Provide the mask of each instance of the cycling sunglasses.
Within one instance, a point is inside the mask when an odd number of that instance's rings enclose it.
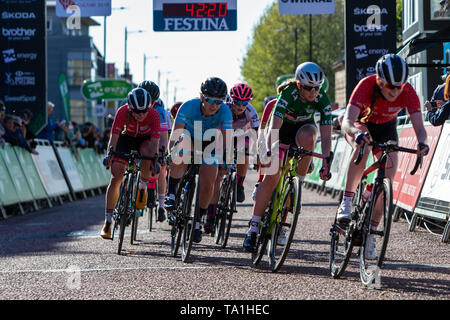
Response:
[[[299,83],[299,88],[302,88],[306,90],[307,91],[312,91],[314,89],[316,92],[320,90],[320,87],[318,86],[314,86],[300,85]]]
[[[395,86],[387,83],[381,83],[384,87],[392,90],[396,89],[400,89],[404,88],[406,84],[403,84],[399,86]]]
[[[383,83],[377,76],[377,81],[379,85],[384,86],[382,87],[390,89],[392,90],[397,89],[401,89],[405,87],[406,83],[402,84],[399,86],[395,86],[388,83]]]
[[[206,102],[208,102],[210,104],[214,104],[219,105],[223,103],[223,100],[219,99],[210,98],[210,97],[203,96]]]
[[[238,106],[242,106],[246,107],[249,103],[248,101],[234,100],[232,102],[233,104]]]

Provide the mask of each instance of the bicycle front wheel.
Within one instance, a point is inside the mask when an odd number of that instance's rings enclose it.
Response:
[[[360,273],[361,281],[366,285],[376,284],[379,280],[379,272],[383,264],[388,243],[392,219],[393,206],[392,191],[392,187],[390,179],[384,178],[382,183],[376,186],[372,194],[372,198],[363,227],[362,243],[360,255]]]
[[[286,179],[283,188],[281,189],[283,192],[280,198],[279,207],[273,210],[277,212],[277,216],[273,232],[272,232],[269,250],[270,266],[271,270],[275,272],[279,270],[283,264],[288,254],[292,242],[301,208],[301,185],[298,177],[293,177],[291,180]]]
[[[188,182],[189,184],[187,187],[187,196],[186,203],[183,209],[183,216],[184,222],[181,246],[182,251],[181,256],[183,262],[187,262],[189,258],[192,247],[196,223],[200,223],[199,190],[199,175],[197,174],[194,179]],[[192,207],[194,195],[195,193],[195,205],[193,209]]]

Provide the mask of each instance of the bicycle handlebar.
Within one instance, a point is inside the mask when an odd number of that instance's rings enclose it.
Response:
[[[370,142],[369,144],[370,146],[377,147],[383,150],[386,150],[386,152],[394,152],[392,151],[399,152],[397,151],[415,154],[417,154],[418,149],[411,149],[399,146],[398,145],[391,142],[384,143]],[[423,155],[417,155],[416,161],[414,166],[412,170],[410,171],[410,175],[414,175],[418,169],[422,164],[423,160]],[[365,142],[360,148],[357,158],[354,160],[354,164],[358,165],[362,159],[364,152],[366,144]]]

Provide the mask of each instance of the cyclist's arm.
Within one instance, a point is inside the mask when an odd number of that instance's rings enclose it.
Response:
[[[360,113],[360,109],[357,107],[352,105],[348,105],[341,125],[342,130],[343,130],[349,135],[355,139],[357,135],[361,133],[361,132],[354,124],[357,120]]]
[[[283,123],[283,119],[278,116],[274,114],[271,118],[267,132],[267,134],[265,138],[266,140],[266,147],[268,150],[268,152],[271,148],[272,144],[273,143],[277,141],[272,141],[272,134],[274,131],[275,130],[280,129]]]
[[[170,154],[170,150],[174,147],[173,146],[179,139],[182,133],[184,128],[185,128],[185,124],[178,121],[175,121],[173,127],[170,138],[168,151]]]
[[[320,132],[321,140],[322,154],[329,156],[330,154],[332,143],[331,134],[332,130],[332,126],[330,125],[320,125]],[[322,162],[324,166],[326,163],[326,159],[322,159]]]
[[[114,152],[116,149],[117,143],[119,138],[119,134],[113,133],[111,133],[110,138],[108,144],[107,150],[110,150],[111,146]]]

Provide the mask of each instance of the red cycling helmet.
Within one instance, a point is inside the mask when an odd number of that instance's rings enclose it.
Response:
[[[177,115],[178,110],[182,104],[182,102],[176,102],[171,108],[170,112],[173,118],[175,119]]]
[[[253,97],[253,93],[251,87],[246,84],[242,83],[238,83],[231,88],[230,93],[231,98],[243,101],[248,101],[252,99]]]

